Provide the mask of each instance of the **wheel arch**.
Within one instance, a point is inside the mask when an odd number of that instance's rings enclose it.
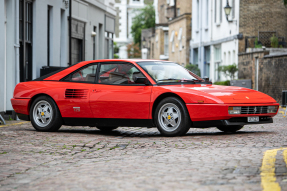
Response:
[[[28,107],[28,113],[30,113],[31,108],[32,104],[34,101],[36,99],[41,96],[46,96],[52,99],[55,103],[58,109],[59,109],[59,108],[56,102],[50,95],[44,93],[41,93],[34,95],[30,100]],[[60,112],[59,112],[60,114],[62,113]],[[61,116],[62,118],[62,115]]]
[[[166,93],[164,93],[158,96],[153,103],[152,112],[152,119],[154,124],[155,124],[154,117],[155,112],[156,108],[160,102],[161,101],[166,98],[169,97],[175,97],[179,99],[185,104],[185,101],[178,95],[174,93],[168,92]]]

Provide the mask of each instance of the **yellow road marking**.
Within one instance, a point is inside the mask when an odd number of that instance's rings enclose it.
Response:
[[[30,121],[25,121],[27,122],[22,122],[9,124],[0,126],[0,128],[3,127],[11,126],[15,125],[19,125],[23,124],[30,123]]]
[[[281,191],[281,189],[280,185],[276,182],[275,169],[275,164],[277,152],[281,150],[285,150],[283,152],[284,159],[286,164],[287,164],[287,148],[281,148],[279,149],[267,150],[264,154],[261,170],[261,185],[263,189],[263,191]]]

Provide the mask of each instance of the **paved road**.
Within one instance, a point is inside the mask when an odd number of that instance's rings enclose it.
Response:
[[[149,191],[160,190],[231,190],[235,191],[250,190],[262,190],[260,173],[264,154],[267,150],[287,147],[287,117],[283,118],[281,113],[274,118],[275,124],[247,126],[236,134],[223,134],[215,128],[205,129],[191,129],[186,136],[169,138],[161,136],[156,129],[122,127],[110,133],[103,133],[95,128],[63,126],[58,132],[48,133],[35,131],[30,123],[5,127],[0,127],[0,190],[114,190],[145,190]],[[283,158],[282,150],[277,151],[275,166],[276,181],[283,190],[287,190],[287,171],[286,164]]]

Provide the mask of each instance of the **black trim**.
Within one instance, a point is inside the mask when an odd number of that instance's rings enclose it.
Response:
[[[60,69],[55,71],[42,76],[33,80],[34,81],[42,81],[47,78],[51,76],[64,70],[68,68],[69,67],[64,67]],[[52,68],[51,66],[50,68]]]
[[[74,126],[124,126],[143,127],[154,127],[153,120],[151,119],[123,119],[105,118],[63,118],[64,122],[65,125]]]
[[[18,113],[17,114],[18,118],[22,120],[29,121],[30,121],[30,119],[29,115]]]
[[[202,121],[193,121],[193,127],[202,128],[214,127],[223,126],[244,125],[262,124],[269,123],[273,123],[273,118],[269,117],[261,117],[259,118],[259,122],[247,122],[247,117],[242,117],[240,118],[232,118],[228,120],[220,120]]]
[[[158,86],[173,85],[189,84],[208,84],[213,85],[211,84],[213,83],[204,81],[200,82],[197,82],[187,81],[185,82],[163,82],[157,83]]]

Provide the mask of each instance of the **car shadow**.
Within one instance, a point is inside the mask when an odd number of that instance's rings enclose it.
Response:
[[[139,131],[131,131],[119,129],[107,132],[101,131],[97,129],[61,129],[56,133],[71,134],[77,133],[80,134],[86,134],[99,135],[117,137],[166,137],[162,135],[157,131],[145,131],[147,130]],[[180,136],[183,137],[195,137],[202,136],[206,137],[227,136],[242,136],[249,135],[258,136],[272,134],[276,134],[276,132],[268,131],[239,131],[235,133],[228,133],[220,132],[215,130],[214,132],[192,132],[192,128],[186,135]]]

